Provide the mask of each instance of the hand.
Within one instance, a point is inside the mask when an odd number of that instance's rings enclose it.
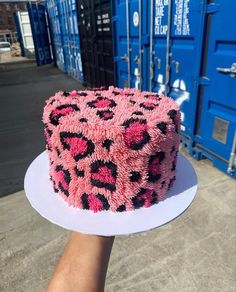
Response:
[[[115,236],[108,236],[88,235],[77,232],[72,232],[69,237],[69,240],[66,246],[59,262],[55,270],[46,292],[103,292],[104,290],[106,274],[110,256]]]

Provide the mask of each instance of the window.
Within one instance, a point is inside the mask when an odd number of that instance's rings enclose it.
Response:
[[[6,11],[10,11],[11,10],[10,6],[11,5],[6,3],[5,5],[5,9]]]
[[[0,16],[0,25],[4,25],[4,21],[2,16]]]
[[[8,16],[8,24],[13,24],[12,17],[10,16]]]

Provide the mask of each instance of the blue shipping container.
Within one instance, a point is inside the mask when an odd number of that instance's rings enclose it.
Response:
[[[47,0],[47,9],[49,17],[49,21],[52,33],[52,41],[54,45],[56,58],[56,62],[59,68],[81,82],[83,82],[83,72],[81,59],[80,46],[80,41],[78,29],[77,10],[76,4],[75,0]]]
[[[54,56],[55,62],[58,68],[64,72],[67,72],[66,64],[64,56],[64,48],[62,34],[61,29],[61,25],[58,10],[57,1],[55,0],[49,0],[45,3],[47,3],[47,8],[49,23],[51,35],[51,38],[53,46]]]
[[[48,26],[46,18],[46,12],[45,7],[43,4],[33,3],[29,2],[27,5],[30,21],[33,39],[34,42],[35,52],[36,61],[38,66],[41,65],[48,64],[52,63],[51,50],[49,38],[49,33]]]
[[[226,3],[222,0],[209,1],[179,0],[148,0],[122,0],[113,2],[113,29],[115,72],[116,85],[120,87],[134,87],[139,89],[164,93],[174,98],[180,106],[182,114],[181,132],[183,144],[195,158],[207,157],[211,159],[216,166],[230,175],[236,178],[235,163],[236,140],[235,136],[236,118],[236,30],[235,22],[236,16],[236,2],[232,0]]]

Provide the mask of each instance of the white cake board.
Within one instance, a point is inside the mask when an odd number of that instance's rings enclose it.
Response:
[[[81,210],[68,205],[59,194],[54,192],[51,181],[49,178],[49,159],[45,150],[30,165],[26,173],[24,183],[24,188],[28,199],[33,208],[42,216],[51,222],[64,228],[86,234],[92,234],[106,236],[111,236],[126,235],[150,230],[158,227],[174,219],[186,210],[193,200],[196,194],[197,188],[197,177],[192,166],[184,156],[179,153],[178,156],[176,171],[176,180],[172,188],[168,193],[168,198],[148,208],[141,208],[134,211],[120,212],[103,211],[96,213],[90,210]]]

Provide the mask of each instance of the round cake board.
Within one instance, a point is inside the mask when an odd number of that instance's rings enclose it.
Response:
[[[120,212],[103,211],[96,213],[90,210],[83,210],[69,206],[59,194],[54,192],[51,181],[49,177],[49,159],[45,150],[30,165],[26,173],[24,181],[24,187],[27,198],[34,209],[42,216],[53,223],[69,230],[79,232],[86,234],[90,234],[106,236],[112,236],[127,235],[141,232],[153,229],[169,222],[184,212],[192,202],[197,192],[197,177],[193,167],[187,159],[180,153],[178,155],[176,171],[176,180],[173,186],[168,192],[166,199],[148,208],[141,208],[134,211]]]

